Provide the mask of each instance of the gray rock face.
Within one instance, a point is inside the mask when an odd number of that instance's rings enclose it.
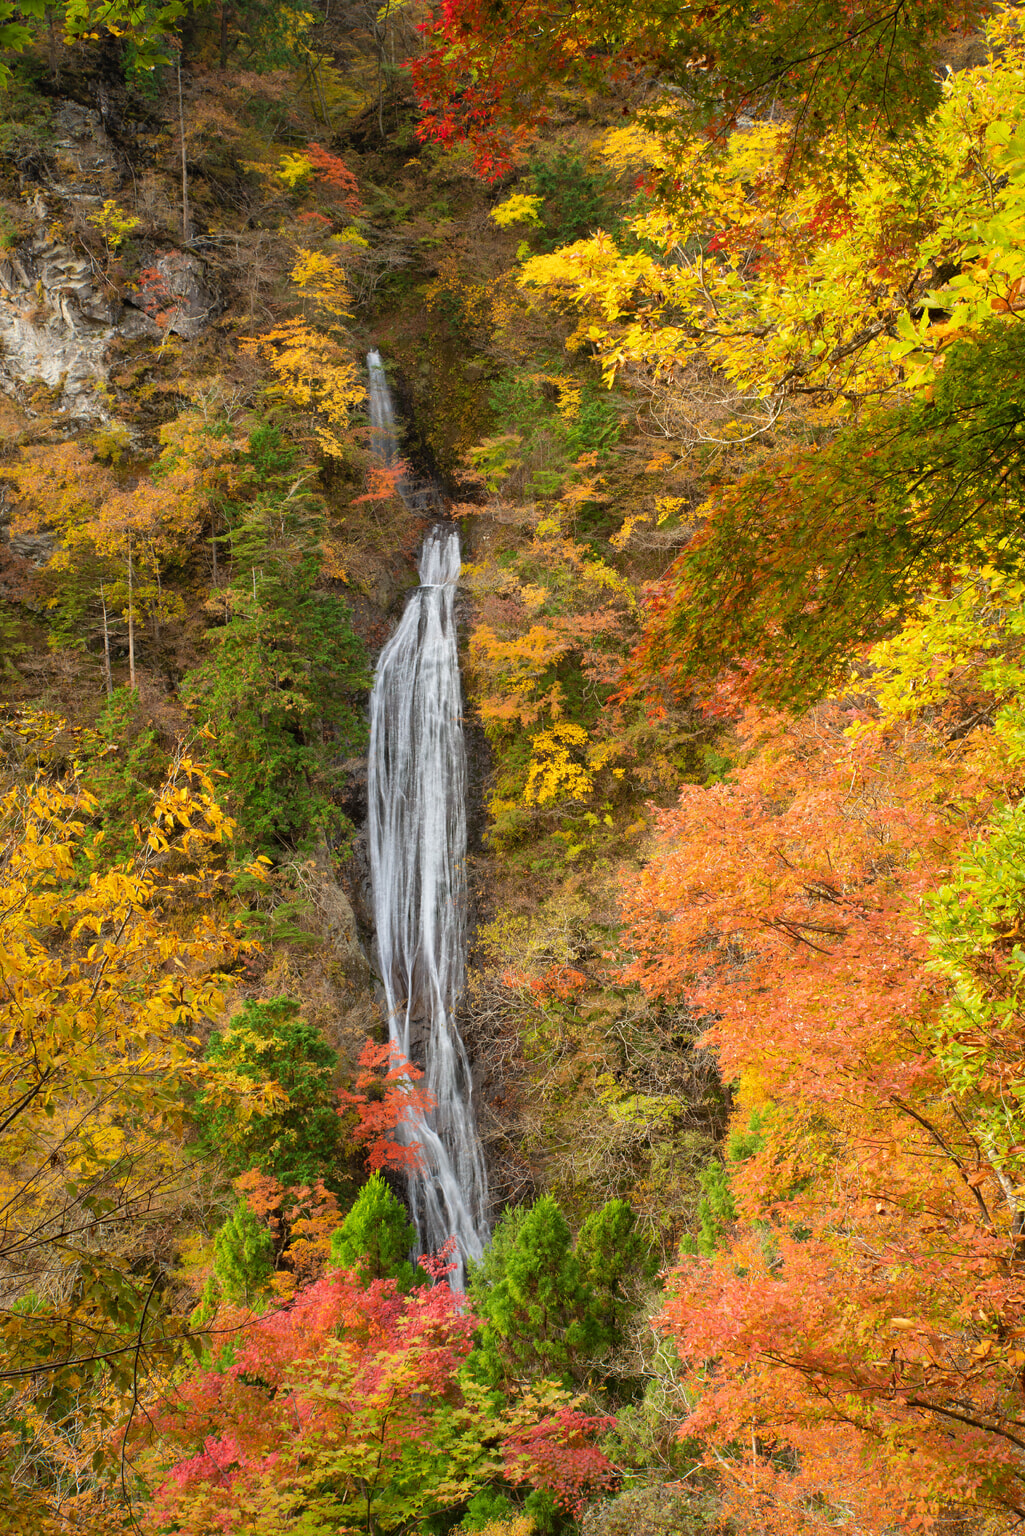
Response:
[[[137,298],[129,293],[126,303],[160,314],[162,327],[188,341],[197,337],[221,307],[217,297],[206,285],[204,264],[188,252],[173,250],[156,256],[148,270],[158,275]]]
[[[9,498],[7,485],[0,484],[0,548],[6,548],[16,557],[25,560],[38,569],[48,564],[56,545],[55,536],[46,533],[11,535],[10,525],[15,507]]]
[[[74,197],[97,204],[115,192],[120,178],[120,166],[118,153],[104,127],[99,112],[67,101],[57,109],[53,118],[54,137],[53,146],[56,153],[56,175],[51,184],[52,190],[64,196]]]
[[[107,412],[98,387],[106,378],[105,353],[116,328],[115,304],[103,295],[89,261],[64,244],[42,237],[29,240],[0,260],[0,385],[14,395],[42,383],[57,397],[59,410],[71,418],[106,420]]]
[[[66,102],[55,111],[54,167],[30,204],[39,225],[37,233],[0,256],[0,391],[24,398],[42,386],[48,390],[59,415],[70,425],[108,420],[109,412],[102,387],[108,376],[108,352],[113,339],[157,338],[169,331],[189,341],[199,335],[220,308],[218,297],[208,284],[204,265],[196,256],[179,250],[151,251],[141,263],[155,274],[147,292],[121,297],[90,258],[49,233],[51,214],[70,204],[74,213],[88,217],[117,192],[121,177],[120,155],[96,111]]]

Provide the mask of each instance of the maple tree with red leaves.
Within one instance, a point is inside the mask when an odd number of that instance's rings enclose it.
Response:
[[[303,153],[314,169],[318,181],[342,207],[352,214],[360,213],[361,205],[358,184],[354,175],[342,159],[332,153],[316,142],[310,142]]]
[[[512,10],[494,0],[445,0],[422,25],[426,53],[410,65],[422,112],[420,135],[443,143],[467,141],[474,146],[478,171],[495,179],[507,171],[530,132],[546,120],[552,86],[600,86],[655,75],[681,92],[684,113],[702,112],[711,132],[721,132],[743,113],[754,116],[783,103],[790,109],[795,149],[811,150],[826,128],[839,124],[855,132],[868,122],[885,124],[891,131],[916,119],[938,99],[933,51],[938,40],[971,27],[987,9],[973,0],[953,6],[926,0],[893,6],[888,0],[787,0],[748,15],[725,3],[692,10],[658,0],[570,0],[554,7],[543,0],[527,0]]]
[[[389,1530],[411,1519],[460,1508],[476,1490],[494,1483],[544,1490],[569,1513],[614,1481],[613,1470],[594,1442],[611,1420],[581,1412],[561,1389],[545,1386],[499,1409],[461,1373],[479,1320],[446,1282],[449,1267],[444,1255],[422,1261],[431,1281],[404,1295],[389,1278],[363,1286],[347,1271],[333,1271],[298,1295],[290,1306],[244,1324],[215,1367],[187,1379],[175,1394],[152,1406],[134,1440],[139,1469],[156,1484],[143,1529],[157,1531],[171,1523],[185,1536],[216,1529],[245,1529],[258,1536],[301,1530],[309,1535],[338,1531],[338,1522]]]
[[[354,1091],[339,1090],[340,1115],[355,1110],[356,1124],[351,1136],[356,1143],[367,1147],[367,1170],[390,1168],[397,1171],[410,1172],[421,1166],[420,1145],[412,1134],[407,1141],[396,1137],[415,1130],[416,1125],[435,1108],[435,1100],[428,1090],[417,1086],[424,1073],[404,1057],[393,1043],[378,1045],[368,1039],[359,1057],[359,1071],[354,1082]]]

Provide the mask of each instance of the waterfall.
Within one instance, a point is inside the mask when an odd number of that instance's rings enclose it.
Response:
[[[420,558],[420,586],[411,596],[399,626],[381,653],[372,690],[369,765],[369,836],[378,959],[391,1040],[406,1057],[424,1066],[424,1082],[437,1107],[405,1129],[406,1140],[418,1142],[422,1169],[409,1174],[409,1198],[421,1251],[433,1251],[454,1235],[459,1259],[452,1285],[462,1285],[466,1258],[480,1259],[486,1238],[487,1183],[473,1109],[471,1073],[454,1015],[464,986],[466,930],[466,768],[454,604],[461,563],[458,535],[453,527],[435,526],[426,537]],[[398,458],[391,404],[379,356],[370,354],[371,422],[393,464]]]
[[[380,354],[375,350],[368,353],[367,360],[369,379],[369,406],[371,431],[370,440],[371,451],[388,467],[394,466],[399,457],[395,417],[389,388]]]

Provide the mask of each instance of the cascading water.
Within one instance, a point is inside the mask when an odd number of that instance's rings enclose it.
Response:
[[[397,434],[393,407],[381,356],[375,349],[366,355],[369,377],[369,406],[371,433],[370,442],[372,452],[388,467],[393,467],[399,458]]]
[[[417,1141],[422,1168],[409,1175],[409,1197],[421,1252],[435,1250],[454,1235],[460,1261],[451,1283],[461,1286],[466,1258],[480,1259],[487,1234],[487,1183],[473,1109],[471,1074],[454,1015],[464,984],[465,950],[466,767],[454,605],[461,563],[458,535],[453,527],[437,526],[426,536],[419,566],[421,585],[412,595],[397,630],[380,655],[372,693],[369,765],[369,835],[378,958],[391,1040],[407,1059],[423,1061],[426,1086],[437,1107],[403,1129],[408,1141]],[[371,421],[375,450],[388,465],[398,461],[393,414],[379,355],[370,353]]]

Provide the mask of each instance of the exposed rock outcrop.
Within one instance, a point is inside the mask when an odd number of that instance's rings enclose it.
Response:
[[[172,333],[188,341],[197,337],[222,306],[199,257],[187,251],[143,249],[140,263],[150,280],[138,288],[118,289],[86,251],[75,249],[63,232],[69,219],[89,217],[116,193],[122,177],[121,155],[96,111],[66,102],[54,112],[55,137],[45,176],[28,205],[37,222],[36,231],[0,257],[0,389],[30,405],[40,387],[47,392],[46,405],[70,426],[106,420],[109,414],[105,391],[111,342]]]

